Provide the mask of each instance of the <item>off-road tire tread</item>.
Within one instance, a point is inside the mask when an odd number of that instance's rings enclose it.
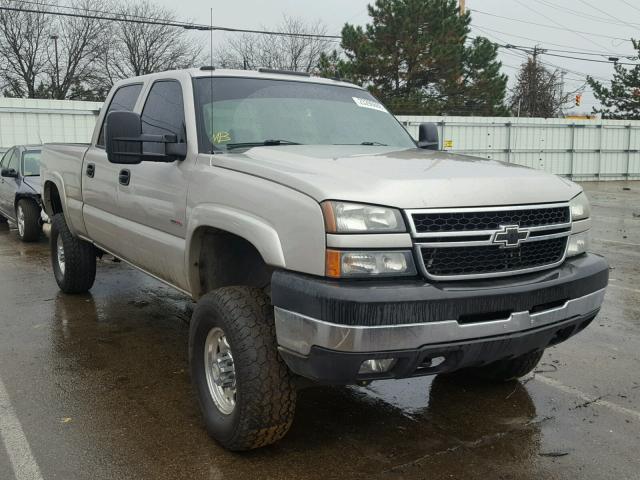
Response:
[[[24,198],[18,201],[18,205],[16,206],[16,220],[17,218],[17,207],[21,205],[25,217],[24,234],[20,237],[23,242],[33,242],[38,240],[42,232],[40,221],[41,213],[40,208],[33,200]]]
[[[231,451],[243,451],[262,447],[280,440],[288,431],[293,421],[296,403],[296,391],[289,370],[277,351],[275,326],[273,316],[273,309],[268,298],[261,289],[247,287],[236,286],[221,288],[209,293],[200,299],[194,310],[194,320],[202,309],[212,309],[217,315],[226,317],[226,325],[221,325],[231,343],[236,370],[236,376],[243,393],[236,394],[244,399],[236,404],[236,408],[240,408],[238,424],[232,437],[224,440],[216,439]],[[194,339],[190,337],[190,346],[194,344]],[[214,432],[209,430],[210,435],[215,438]],[[192,336],[197,328],[191,328]],[[193,364],[192,348],[190,358]]]
[[[58,235],[62,235],[65,252],[65,273],[62,279],[56,273],[55,277],[59,287],[64,293],[71,294],[78,294],[88,292],[94,284],[96,273],[96,252],[95,247],[91,244],[74,236],[70,231],[67,225],[63,214],[55,214],[52,218],[51,245],[51,258],[53,267],[55,272],[57,268],[57,260],[56,243]]]
[[[531,372],[537,365],[543,355],[544,350],[530,352],[515,358],[501,360],[482,367],[471,369],[474,376],[496,383],[512,381],[524,376]]]

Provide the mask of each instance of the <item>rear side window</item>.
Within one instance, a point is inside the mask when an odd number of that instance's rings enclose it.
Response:
[[[141,117],[143,134],[150,134],[157,135],[172,134],[176,136],[179,143],[186,143],[186,135],[184,109],[182,90],[180,83],[175,81],[157,81],[152,86],[145,103]],[[164,145],[157,143],[145,143],[143,147],[143,151],[151,153],[164,153]]]
[[[104,146],[104,124],[107,114],[112,111],[133,111],[136,102],[142,88],[142,84],[134,84],[128,85],[119,88],[115,93],[104,117],[102,126],[97,144],[99,146]]]

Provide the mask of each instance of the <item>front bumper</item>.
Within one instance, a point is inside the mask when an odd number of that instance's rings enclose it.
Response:
[[[389,282],[369,281],[332,281],[286,272],[275,272],[272,281],[272,293],[278,342],[282,356],[294,372],[317,381],[332,383],[347,383],[376,378],[396,378],[446,372],[470,366],[476,366],[542,349],[565,340],[585,327],[596,315],[602,303],[608,279],[608,265],[602,257],[589,254],[570,259],[557,268],[544,272],[500,279],[430,284],[415,280]],[[377,358],[397,358],[396,367],[383,374],[358,375],[359,368],[363,361]]]

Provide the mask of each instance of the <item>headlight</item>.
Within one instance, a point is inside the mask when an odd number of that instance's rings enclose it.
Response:
[[[347,251],[327,250],[326,257],[326,275],[333,278],[354,277],[397,276],[401,276],[416,275],[416,269],[413,261],[413,257],[410,251]]]
[[[571,257],[585,253],[590,247],[590,234],[589,230],[584,232],[580,233],[569,236],[566,256]]]
[[[573,221],[585,219],[590,217],[590,204],[586,195],[582,192],[570,201],[571,216]]]
[[[384,207],[336,201],[327,201],[322,203],[322,208],[325,220],[326,229],[327,233],[382,233],[405,232],[406,228],[400,211],[395,209]]]

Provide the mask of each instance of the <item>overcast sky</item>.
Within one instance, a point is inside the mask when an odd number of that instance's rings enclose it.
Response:
[[[536,0],[467,0],[467,6],[472,12],[472,35],[482,35],[501,43],[533,47],[537,42],[542,48],[566,50],[575,50],[615,54],[625,61],[623,55],[632,56],[637,53],[627,39],[634,35],[640,37],[637,30],[640,25],[640,1],[635,0]],[[366,24],[368,18],[366,6],[372,0],[238,0],[228,1],[180,0],[178,12],[179,17],[202,23],[209,23],[210,8],[214,7],[214,25],[244,28],[272,27],[278,24],[284,15],[302,18],[311,22],[320,20],[326,24],[329,33],[339,34],[344,23]],[[586,57],[604,61],[608,55],[599,56],[550,51],[540,59],[568,70],[565,76],[567,89],[576,89],[583,85],[586,74],[607,79],[611,76],[613,65],[555,57],[550,54]],[[503,63],[505,73],[513,77],[516,68],[522,61],[522,54],[501,50],[500,58]],[[594,104],[594,99],[587,86],[580,111],[588,112]],[[175,0],[154,0],[159,3],[175,10]],[[219,43],[225,34],[219,32],[214,34],[214,42]],[[551,28],[521,22],[517,20],[551,26]],[[574,30],[593,33],[575,33],[568,30]],[[490,15],[497,15],[510,18],[500,18]]]

